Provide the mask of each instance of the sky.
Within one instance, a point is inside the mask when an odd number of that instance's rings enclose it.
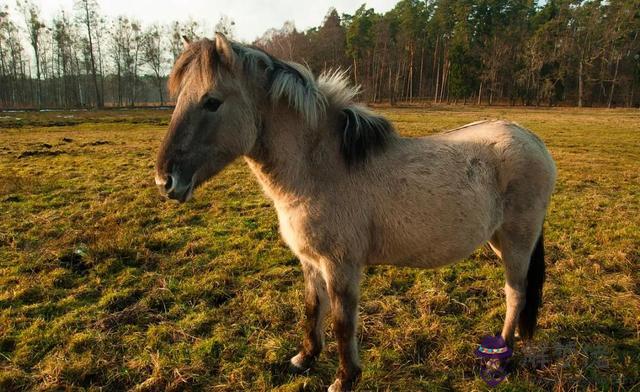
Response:
[[[190,18],[205,23],[212,30],[221,15],[227,15],[235,21],[235,39],[251,41],[260,36],[267,30],[274,27],[279,28],[288,20],[293,20],[298,30],[304,30],[310,27],[320,25],[329,8],[334,7],[341,13],[352,13],[366,0],[252,0],[246,1],[238,0],[98,0],[103,14],[111,17],[121,15],[137,18],[145,24],[157,22],[166,23],[175,20],[185,21]],[[61,10],[71,11],[73,7],[73,0],[34,0],[41,8],[45,21],[48,21]],[[385,12],[392,8],[398,0],[367,0],[367,6],[375,8],[379,12]],[[15,0],[8,0],[9,4],[15,6]]]

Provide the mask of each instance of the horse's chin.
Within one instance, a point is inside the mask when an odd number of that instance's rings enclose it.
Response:
[[[195,189],[194,183],[192,180],[187,186],[187,188],[183,191],[178,193],[174,192],[167,194],[168,198],[176,201],[179,203],[185,203],[193,198],[193,194]]]
[[[196,188],[193,182],[192,182],[184,197],[184,200],[180,201],[180,203],[184,203],[190,201],[193,197],[195,189]]]
[[[211,179],[214,176],[209,176],[205,178],[202,178],[197,174],[193,176],[193,177],[189,187],[183,197],[176,200],[180,203],[185,203],[193,199],[195,191],[202,185]]]
[[[176,196],[169,195],[170,198],[175,200],[180,203],[185,203],[193,199],[195,191],[201,186],[205,183],[209,181],[217,175],[224,167],[224,164],[219,167],[204,167],[199,169],[192,175],[191,180],[185,192],[180,195],[174,195]]]

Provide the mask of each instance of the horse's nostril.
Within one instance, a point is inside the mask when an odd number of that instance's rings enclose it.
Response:
[[[172,175],[168,175],[164,185],[165,191],[168,193],[173,189],[174,185],[174,181]]]

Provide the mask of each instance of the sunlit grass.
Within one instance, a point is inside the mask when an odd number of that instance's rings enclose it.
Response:
[[[199,190],[194,201],[181,206],[162,199],[153,185],[153,159],[168,120],[169,111],[143,111],[19,113],[4,114],[0,127],[0,390],[87,388],[155,390],[320,390],[332,382],[337,360],[335,343],[329,332],[327,349],[312,372],[301,377],[288,374],[286,362],[299,346],[302,328],[302,275],[297,261],[279,238],[275,213],[241,160]],[[559,167],[559,179],[546,224],[548,276],[539,334],[528,350],[544,354],[544,366],[533,366],[519,343],[515,371],[497,390],[632,390],[640,380],[640,112],[631,110],[470,108],[461,107],[382,109],[405,135],[424,135],[485,118],[509,118],[537,132],[546,141]],[[466,261],[435,271],[379,267],[368,269],[363,285],[359,339],[364,370],[359,390],[485,390],[475,366],[473,351],[481,336],[500,331],[504,310],[502,268],[491,253],[482,248]],[[557,345],[576,348],[558,354]]]

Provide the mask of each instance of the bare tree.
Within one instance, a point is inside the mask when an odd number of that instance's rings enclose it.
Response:
[[[128,38],[129,22],[127,18],[120,16],[112,23],[111,34],[110,36],[111,40],[110,51],[113,64],[113,68],[115,72],[116,84],[116,91],[114,95],[116,98],[118,106],[122,106],[124,97],[123,84],[123,78],[126,71],[125,58],[125,51],[128,51]]]
[[[138,73],[141,60],[140,55],[140,51],[143,39],[140,22],[132,21],[131,24],[132,38],[133,38],[131,42],[132,46],[129,51],[128,64],[131,68],[130,73],[132,89],[130,100],[130,106],[134,108],[138,92]]]
[[[99,6],[98,5],[97,0],[75,0],[75,5],[77,12],[77,20],[85,27],[88,44],[88,48],[92,77],[95,90],[96,102],[97,107],[101,109],[104,105],[98,84],[98,80],[93,41],[95,33],[91,30],[94,30],[97,23]]]
[[[38,6],[30,0],[25,0],[23,1],[19,1],[18,4],[23,14],[28,32],[30,43],[33,49],[36,65],[36,84],[37,106],[41,107],[42,105],[41,70],[40,39],[42,29],[46,26],[44,24],[40,19],[40,10]]]
[[[144,33],[143,43],[144,59],[146,63],[150,67],[154,74],[158,91],[161,106],[164,105],[163,84],[163,79],[162,75],[163,69],[165,48],[163,44],[162,34],[163,32],[159,25],[153,25]]]
[[[3,88],[0,88],[0,92],[3,92],[5,102],[10,106],[29,104],[30,100],[27,95],[28,89],[24,82],[27,81],[24,51],[19,34],[18,28],[11,19],[8,7],[4,6],[3,10],[0,13],[0,52],[2,52],[2,61],[1,66],[3,74]],[[6,83],[7,89],[4,83]]]
[[[182,31],[182,27],[179,21],[173,21],[170,26],[169,33],[170,51],[172,55],[173,61],[174,63],[182,52],[184,48],[184,46],[182,37],[183,33]]]

